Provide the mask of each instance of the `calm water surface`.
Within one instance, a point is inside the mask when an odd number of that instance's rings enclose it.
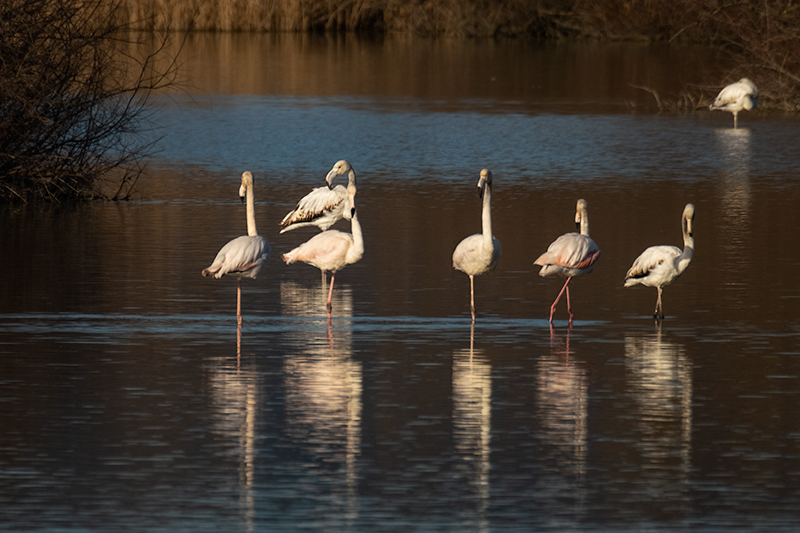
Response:
[[[155,115],[163,140],[133,203],[6,207],[0,210],[0,250],[6,266],[0,288],[0,530],[102,531],[454,531],[796,531],[800,524],[800,212],[800,121],[756,112],[744,113],[735,131],[729,113],[657,114],[641,84],[667,95],[725,73],[708,51],[631,45],[538,47],[517,42],[328,39],[303,37],[195,36],[186,47],[187,90],[167,97]],[[316,234],[304,229],[278,235],[278,221],[342,157],[351,161],[359,176],[358,205],[367,247],[363,260],[338,274],[330,324],[325,318],[325,291],[316,268],[281,263],[279,255]],[[273,256],[259,280],[243,282],[244,327],[235,328],[236,282],[200,277],[221,246],[247,229],[237,191],[242,170],[254,172],[258,229],[273,245]],[[573,230],[575,201],[588,199],[592,234],[603,254],[594,272],[570,284],[575,321],[570,328],[562,303],[552,329],[546,317],[562,282],[540,278],[532,262],[560,234]],[[653,244],[681,245],[680,214],[687,201],[696,204],[696,256],[685,276],[664,291],[665,321],[654,323],[655,289],[621,287],[626,270],[641,251]],[[480,230],[477,178],[485,166],[494,172],[493,223],[504,252],[496,272],[476,279],[477,324],[470,326],[468,278],[451,267],[451,253],[461,239]]]

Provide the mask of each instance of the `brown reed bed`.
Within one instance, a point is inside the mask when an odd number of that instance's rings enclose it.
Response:
[[[521,37],[542,40],[589,38],[605,40],[642,40],[705,43],[717,47],[729,56],[735,66],[723,82],[730,82],[744,76],[758,80],[762,92],[760,105],[795,110],[800,109],[800,7],[796,0],[508,0],[504,1],[482,0],[121,0],[121,13],[135,29],[156,30],[250,32],[397,32],[429,36],[496,37]]]

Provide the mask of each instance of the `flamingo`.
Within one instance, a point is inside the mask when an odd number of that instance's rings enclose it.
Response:
[[[711,110],[720,110],[732,112],[734,119],[734,128],[737,128],[737,115],[742,109],[751,110],[757,107],[758,93],[758,89],[752,81],[746,78],[742,78],[737,82],[724,87],[709,108]]]
[[[348,173],[349,183],[355,185],[356,181],[356,175],[350,164],[344,160],[340,160],[333,167],[326,176],[327,187],[315,188],[298,202],[295,208],[284,217],[280,223],[282,233],[301,227],[316,226],[322,231],[326,230],[343,217],[349,220],[351,208],[348,204],[349,197],[346,188],[341,185],[333,187],[333,180],[338,176]]]
[[[239,195],[243,202],[246,198],[246,212],[248,235],[235,238],[221,248],[211,265],[202,271],[202,275],[208,277],[212,276],[218,279],[225,275],[237,278],[237,323],[241,326],[242,322],[241,309],[241,278],[248,278],[255,279],[269,260],[271,249],[269,242],[264,238],[258,235],[256,227],[254,208],[253,175],[250,171],[245,171],[242,175]]]
[[[472,323],[475,323],[474,289],[474,276],[492,272],[495,268],[500,258],[502,250],[499,240],[492,235],[491,220],[491,205],[492,173],[487,169],[483,169],[480,174],[478,186],[482,200],[482,233],[474,234],[463,239],[457,246],[453,254],[453,268],[468,274],[470,281],[470,287]]]
[[[658,245],[647,248],[634,262],[625,277],[624,287],[630,287],[638,284],[657,288],[658,294],[654,318],[659,319],[664,319],[662,307],[662,289],[676,280],[684,272],[691,262],[694,253],[693,222],[695,214],[695,206],[689,202],[684,208],[681,220],[684,244],[684,250],[668,245]]]
[[[539,275],[545,277],[557,274],[568,278],[551,307],[549,320],[551,325],[556,306],[564,292],[566,293],[569,322],[573,321],[568,285],[573,277],[588,274],[592,272],[601,252],[589,235],[588,204],[585,199],[578,199],[576,209],[575,222],[581,233],[572,232],[562,235],[550,244],[546,252],[537,258],[534,264],[542,266]]]
[[[351,234],[335,230],[327,230],[316,235],[309,240],[282,256],[285,264],[292,264],[298,260],[319,268],[322,272],[331,271],[331,280],[326,305],[328,318],[330,319],[332,308],[331,304],[335,273],[346,266],[360,260],[364,252],[364,246],[360,224],[357,217],[355,200],[356,190],[355,180],[351,179],[347,187],[348,200],[350,209]]]

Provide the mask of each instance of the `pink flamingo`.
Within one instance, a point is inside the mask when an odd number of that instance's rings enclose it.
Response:
[[[297,261],[301,261],[325,271],[331,271],[331,279],[327,302],[327,314],[330,319],[332,307],[332,296],[335,274],[349,264],[353,264],[362,258],[364,251],[364,246],[361,227],[357,217],[355,200],[356,188],[354,181],[350,181],[347,188],[350,211],[351,233],[347,233],[336,230],[326,230],[316,235],[309,240],[282,256],[286,264],[291,264]]]
[[[565,291],[570,324],[573,319],[568,286],[570,281],[573,277],[591,273],[600,255],[600,249],[589,236],[588,203],[583,199],[579,199],[577,203],[575,221],[580,233],[573,232],[562,235],[551,244],[546,251],[533,263],[542,266],[539,275],[543,277],[558,275],[567,277],[566,282],[552,305],[550,311],[550,323],[552,323],[556,306]]]
[[[211,265],[202,271],[202,275],[208,277],[212,276],[218,279],[225,275],[235,277],[238,283],[237,296],[237,324],[242,325],[241,306],[241,278],[255,279],[264,267],[270,256],[271,247],[267,240],[257,234],[254,210],[253,176],[251,172],[247,171],[242,174],[239,195],[243,202],[246,200],[246,212],[248,235],[235,238],[222,247]]]

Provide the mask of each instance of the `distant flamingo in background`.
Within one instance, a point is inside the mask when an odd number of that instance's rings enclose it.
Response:
[[[348,204],[349,198],[346,188],[341,185],[333,187],[333,179],[348,172],[349,184],[356,185],[356,175],[350,164],[344,160],[340,160],[333,167],[326,176],[327,187],[315,188],[298,202],[295,208],[284,217],[280,223],[282,233],[302,227],[317,226],[320,230],[325,231],[339,220],[343,218],[350,219],[351,206]]]
[[[552,321],[556,306],[565,291],[570,324],[573,319],[568,286],[572,277],[588,274],[593,270],[594,266],[600,255],[600,249],[589,236],[588,203],[583,199],[578,199],[576,209],[575,222],[581,233],[572,232],[562,235],[549,246],[547,251],[533,263],[542,266],[539,275],[543,277],[558,275],[568,277],[564,285],[551,307],[550,314],[550,324]]]
[[[639,284],[657,288],[658,294],[654,318],[659,319],[664,319],[662,304],[662,288],[674,282],[688,267],[693,257],[694,250],[693,227],[693,221],[695,214],[695,206],[690,203],[685,206],[681,219],[684,244],[684,250],[668,245],[661,245],[649,247],[636,259],[626,275],[624,286],[629,287]]]
[[[742,78],[737,82],[724,87],[709,108],[711,110],[720,110],[732,112],[734,120],[734,128],[737,128],[737,114],[742,110],[751,110],[757,107],[758,95],[758,89],[752,81],[746,78]]]
[[[459,243],[453,254],[453,268],[467,274],[470,280],[471,310],[472,322],[475,323],[474,288],[474,276],[492,272],[495,268],[500,258],[502,250],[499,240],[492,235],[491,218],[492,173],[487,169],[483,169],[480,174],[478,186],[482,200],[482,233],[468,236]]]
[[[316,235],[306,242],[282,256],[287,265],[297,261],[301,261],[316,267],[324,271],[331,271],[331,281],[326,304],[328,318],[331,318],[332,304],[332,296],[335,274],[346,266],[360,260],[364,252],[364,246],[361,228],[357,215],[355,202],[356,186],[354,180],[348,184],[347,189],[352,233],[346,233],[336,230],[327,230]]]
[[[267,240],[257,234],[254,210],[253,176],[251,172],[247,171],[242,174],[239,196],[244,203],[246,198],[246,211],[248,235],[235,238],[222,247],[211,265],[202,271],[202,275],[208,277],[212,276],[218,279],[225,275],[236,277],[238,286],[237,295],[237,324],[242,325],[241,306],[241,278],[248,278],[255,279],[269,260],[271,248]]]

